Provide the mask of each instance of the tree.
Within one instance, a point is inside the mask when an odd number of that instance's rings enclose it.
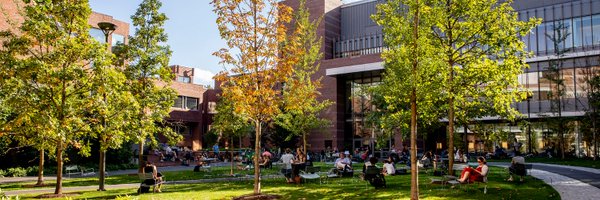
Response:
[[[586,113],[585,115],[587,120],[584,121],[584,127],[587,125],[589,129],[581,128],[586,132],[591,132],[592,138],[588,137],[588,146],[593,146],[593,159],[596,160],[598,156],[597,139],[597,134],[596,136],[597,129],[596,127],[598,122],[597,122],[599,115],[598,111],[600,107],[600,73],[597,68],[591,67],[582,69],[583,77],[579,78],[581,82],[585,82],[585,84],[581,86],[582,91],[585,91],[586,95],[587,104]],[[587,66],[590,66],[590,61],[586,59]]]
[[[519,37],[527,34],[539,20],[519,21],[516,13],[511,6],[512,1],[500,2],[496,0],[441,0],[432,2],[436,15],[436,25],[431,29],[435,38],[433,44],[441,50],[439,57],[445,65],[444,75],[446,81],[443,85],[447,94],[447,106],[443,106],[448,109],[448,140],[449,174],[453,173],[454,149],[454,121],[461,121],[466,125],[472,118],[497,115],[512,120],[521,114],[510,104],[526,99],[527,94],[518,83],[517,76],[523,73],[522,69],[528,67],[525,62],[525,58],[529,55],[524,49],[525,45]]]
[[[276,124],[291,132],[286,140],[289,140],[293,135],[302,136],[303,147],[303,151],[307,153],[306,134],[312,129],[318,128],[327,125],[329,121],[320,117],[319,113],[333,103],[327,100],[321,101],[317,99],[320,94],[317,90],[321,87],[321,76],[314,80],[310,77],[318,70],[319,66],[318,61],[322,58],[321,45],[321,38],[317,37],[316,32],[320,19],[313,21],[310,20],[310,14],[308,10],[305,6],[305,0],[300,0],[299,8],[295,11],[293,23],[289,25],[291,33],[285,41],[282,50],[282,55],[286,61],[295,63],[292,67],[292,74],[283,87],[283,99],[284,101],[283,112],[276,117]]]
[[[411,109],[389,109],[398,111],[390,115],[396,119],[402,120],[401,123],[409,124],[410,129],[411,183],[411,199],[419,199],[418,180],[417,153],[416,143],[417,135],[417,120],[419,119],[425,122],[432,120],[438,120],[436,109],[432,103],[442,95],[439,89],[442,81],[438,73],[441,69],[441,65],[435,57],[436,50],[431,44],[432,35],[430,29],[434,24],[432,8],[423,1],[395,0],[390,0],[377,6],[378,13],[372,17],[377,24],[383,27],[385,43],[389,47],[381,55],[384,61],[385,72],[382,85],[385,99],[391,106],[400,105],[409,105]]]
[[[287,62],[279,58],[279,45],[285,38],[286,29],[285,24],[290,21],[291,9],[275,0],[254,0],[250,1],[230,0],[213,0],[214,11],[217,15],[216,22],[220,32],[221,38],[227,42],[227,47],[215,52],[214,55],[221,58],[221,63],[226,67],[231,67],[231,70],[225,70],[217,75],[217,80],[228,83],[222,85],[222,98],[227,98],[234,102],[235,112],[254,123],[255,133],[255,152],[260,153],[262,129],[266,122],[271,121],[276,115],[280,113],[283,100],[277,87],[282,83],[287,82],[286,78],[290,75],[292,70],[291,66],[296,63]],[[255,169],[254,188],[254,194],[260,194],[260,169],[257,155],[254,160]],[[235,54],[229,51],[235,49]]]
[[[566,118],[562,117],[562,113],[564,105],[563,99],[566,95],[566,90],[565,81],[562,74],[564,59],[565,54],[571,49],[564,46],[570,34],[568,26],[561,21],[559,21],[552,25],[552,33],[546,33],[546,37],[552,41],[553,49],[553,54],[556,58],[550,58],[548,68],[543,77],[550,81],[552,90],[548,92],[548,98],[551,103],[551,111],[554,118],[547,120],[549,127],[557,133],[559,141],[559,150],[561,155],[561,159],[565,159],[565,142],[564,133],[568,131],[569,127],[568,126],[569,121]]]
[[[22,109],[29,112],[17,112],[13,123],[8,125],[8,129],[15,130],[16,126],[22,125],[30,127],[26,130],[44,129],[36,133],[50,145],[56,148],[57,174],[55,194],[61,195],[62,191],[63,152],[67,147],[72,146],[79,149],[80,154],[88,155],[90,150],[88,142],[81,139],[91,130],[86,121],[86,114],[83,109],[92,101],[90,95],[93,71],[92,62],[94,67],[100,67],[106,65],[109,57],[105,47],[90,37],[88,21],[91,11],[87,2],[83,0],[59,1],[34,1],[24,0],[26,5],[23,12],[24,20],[16,32],[3,32],[3,44],[2,63],[10,62],[9,64],[0,66],[0,71],[6,71],[14,76],[2,77],[2,90],[9,93],[3,103],[9,107]]]
[[[169,116],[170,109],[176,98],[176,92],[169,85],[174,76],[168,65],[171,52],[168,46],[163,44],[167,42],[167,35],[162,27],[167,19],[166,14],[158,12],[162,4],[159,0],[144,0],[139,6],[135,14],[131,16],[133,24],[136,28],[135,35],[129,38],[129,44],[123,46],[119,54],[120,60],[126,60],[130,61],[125,69],[125,73],[130,90],[138,106],[137,114],[131,118],[133,123],[131,128],[138,133],[135,139],[139,144],[139,149],[138,153],[140,172],[144,164],[143,151],[144,144],[148,138],[152,144],[156,144],[156,134],[161,134],[167,138],[171,142],[180,140],[181,136],[176,133],[166,125],[165,118]]]
[[[116,65],[106,65],[102,66],[94,66],[93,70],[92,85],[92,99],[87,107],[89,120],[87,120],[91,127],[91,135],[97,139],[99,143],[99,191],[105,191],[105,179],[106,153],[109,148],[116,149],[121,147],[124,142],[129,141],[131,137],[134,137],[129,130],[131,124],[135,122],[135,111],[139,109],[135,100],[128,89],[125,83],[126,79],[122,69]],[[105,45],[109,46],[108,41]]]
[[[234,163],[233,146],[234,146],[233,139],[236,137],[240,137],[245,135],[250,132],[252,127],[249,123],[247,119],[245,119],[235,112],[233,103],[231,100],[224,98],[220,98],[217,104],[216,110],[217,112],[213,119],[212,127],[211,131],[230,140],[231,150],[231,166],[230,175],[234,175],[233,171],[234,167]]]

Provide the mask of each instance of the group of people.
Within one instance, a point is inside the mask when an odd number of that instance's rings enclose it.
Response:
[[[290,148],[286,148],[283,154],[280,159],[283,164],[282,172],[286,178],[288,183],[300,183],[300,179],[299,172],[300,170],[305,168],[307,163],[308,158],[304,152],[301,148],[297,148],[295,155],[291,153],[293,152]]]

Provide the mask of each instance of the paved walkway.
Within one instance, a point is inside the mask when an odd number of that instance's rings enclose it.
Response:
[[[535,177],[552,186],[560,195],[562,200],[595,200],[600,199],[600,170],[596,169],[582,167],[578,167],[558,165],[538,163],[530,163],[533,164],[533,168],[531,172],[531,176]],[[490,162],[489,164],[495,166],[508,167],[510,163],[494,163]]]

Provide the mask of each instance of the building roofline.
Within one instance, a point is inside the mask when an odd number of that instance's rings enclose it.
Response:
[[[362,0],[360,1],[353,2],[351,3],[343,4],[342,3],[341,8],[344,8],[358,5],[367,3],[372,2],[379,1],[377,0]]]

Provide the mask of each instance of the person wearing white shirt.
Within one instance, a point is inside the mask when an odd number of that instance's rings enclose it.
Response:
[[[340,170],[350,169],[350,170],[352,169],[351,164],[351,163],[350,159],[346,157],[346,154],[341,154],[340,152],[340,156],[337,160],[336,158],[335,164],[336,168]]]
[[[282,155],[280,159],[284,165],[281,171],[283,171],[282,172],[286,178],[288,183],[289,183],[293,182],[291,174],[292,174],[292,161],[294,158],[294,157],[291,153],[291,149],[287,148],[285,150],[285,154]]]
[[[395,174],[395,170],[394,166],[392,162],[388,160],[384,160],[383,170],[383,174],[386,176],[390,175],[394,175]]]

